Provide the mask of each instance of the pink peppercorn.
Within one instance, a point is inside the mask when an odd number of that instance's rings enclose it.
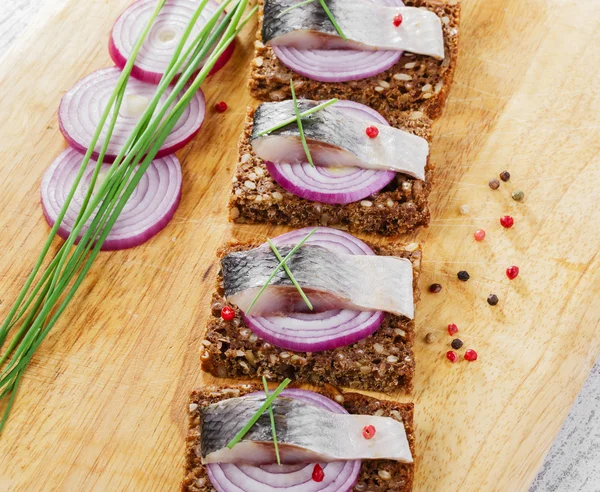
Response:
[[[218,113],[222,113],[226,111],[228,108],[227,104],[223,101],[221,101],[215,105],[215,109]]]
[[[369,138],[373,139],[377,137],[379,133],[379,131],[377,127],[373,126],[370,126],[366,128],[366,133]]]
[[[514,218],[508,215],[506,216],[501,217],[500,221],[501,225],[505,228],[511,228],[514,224]]]
[[[374,437],[376,433],[376,428],[372,425],[368,425],[363,428],[362,433],[363,437],[368,440]]]
[[[519,274],[519,267],[517,266],[512,266],[508,268],[507,267],[506,273],[507,277],[511,280],[515,279]]]
[[[484,240],[486,235],[485,231],[482,229],[478,229],[474,234],[474,239],[479,242]]]
[[[448,331],[449,335],[452,336],[458,332],[459,331],[457,325],[453,323],[452,323],[447,326]]]
[[[465,360],[469,361],[473,361],[477,360],[478,356],[477,352],[475,350],[471,349],[467,349],[465,352],[464,356]]]
[[[458,355],[453,351],[448,351],[446,354],[447,359],[451,362],[453,363],[457,361],[458,359]]]

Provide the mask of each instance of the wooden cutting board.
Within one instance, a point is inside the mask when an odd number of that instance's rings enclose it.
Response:
[[[600,350],[599,266],[600,108],[597,50],[600,43],[600,3],[569,0],[465,0],[459,66],[444,117],[436,123],[432,152],[439,169],[432,201],[433,216],[430,228],[406,239],[424,244],[422,289],[435,281],[444,285],[441,294],[424,293],[418,309],[417,375],[415,400],[417,444],[415,491],[494,490],[526,490]],[[246,30],[228,67],[204,85],[209,106],[224,99],[231,109],[222,115],[210,110],[200,136],[180,154],[184,170],[183,201],[173,221],[158,237],[135,250],[102,254],[70,308],[40,349],[25,377],[12,417],[0,442],[0,490],[120,491],[176,490],[182,477],[188,392],[195,386],[212,382],[199,371],[199,348],[216,268],[214,251],[227,238],[263,238],[283,231],[268,227],[233,227],[226,222],[226,202],[236,157],[236,142],[249,98],[245,85],[252,44],[252,27]],[[127,1],[45,0],[45,7],[0,63],[0,252],[0,314],[4,317],[48,232],[40,209],[38,191],[43,172],[65,145],[57,127],[56,112],[62,94],[81,77],[110,63],[106,48],[109,27]],[[478,362],[450,364],[444,357],[450,341],[444,326],[457,322],[466,345],[479,351]],[[512,179],[493,192],[487,181],[506,168]],[[501,215],[513,214],[516,226],[507,231],[498,224]],[[510,283],[503,272],[510,265],[519,265],[522,274]],[[509,197],[514,188],[525,191],[525,201],[517,204]],[[488,231],[485,241],[477,244],[471,235],[479,227]],[[438,334],[438,343],[426,346],[422,337],[431,330]],[[468,269],[472,280],[459,283],[455,272]],[[491,292],[500,296],[499,306],[490,307],[485,300]],[[460,215],[459,205],[469,204],[470,214]]]

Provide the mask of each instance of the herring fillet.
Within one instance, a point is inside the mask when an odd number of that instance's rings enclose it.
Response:
[[[357,460],[389,459],[412,464],[412,456],[403,424],[392,418],[363,415],[337,414],[300,400],[279,396],[272,404],[282,464]],[[275,458],[270,419],[266,411],[238,444],[229,449],[227,445],[263,404],[266,398],[257,394],[244,397],[232,398],[201,408],[201,449],[202,463],[229,463],[255,465],[263,465],[275,462]],[[363,437],[362,430],[367,425],[373,425],[376,429],[375,436],[368,440]]]
[[[429,151],[429,145],[426,139],[393,127],[384,125],[377,125],[379,132],[378,138],[369,138],[364,131],[374,122],[348,116],[336,109],[334,104],[302,119],[304,132],[314,163],[319,166],[336,167],[352,166],[376,170],[389,170],[409,175],[418,179],[424,180]],[[293,101],[263,103],[256,109],[250,141],[256,154],[265,161],[292,164],[306,162],[306,157],[297,124],[293,123],[264,136],[258,135],[295,115]],[[319,102],[301,99],[298,103],[299,111],[302,112],[317,106]]]
[[[294,8],[282,14],[284,10],[297,4],[299,0],[265,0],[262,34],[264,43],[301,49],[344,49],[405,51],[434,57],[440,59],[444,59],[444,41],[441,20],[434,12],[416,7],[393,7],[383,6],[362,0],[326,0],[327,5],[340,28],[347,38],[346,42],[340,36],[322,7],[317,0],[302,6]],[[397,28],[392,21],[397,14],[402,14],[402,23]]]
[[[317,245],[303,245],[286,263],[312,304],[315,312],[346,308],[365,311],[384,311],[414,319],[413,279],[412,263],[407,259],[389,256],[339,254]],[[279,262],[271,250],[263,245],[251,250],[228,253],[221,261],[225,294],[228,300],[246,312],[259,291],[266,283]],[[278,315],[293,312],[307,312],[308,308],[282,268],[253,306],[250,315]],[[284,258],[293,246],[283,246],[278,249]]]

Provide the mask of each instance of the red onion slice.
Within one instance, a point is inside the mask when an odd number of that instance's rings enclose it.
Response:
[[[208,464],[206,468],[209,479],[218,492],[269,492],[290,490],[296,492],[348,492],[354,487],[360,472],[361,460],[342,462],[320,463],[325,475],[322,482],[316,482],[311,479],[315,463],[310,464],[280,465],[275,464],[260,466],[225,464]],[[348,413],[344,408],[332,400],[314,392],[296,389],[286,389],[280,395],[300,400],[322,407],[335,413]]]
[[[154,84],[158,84],[164,72],[170,63],[173,53],[198,6],[198,2],[191,0],[167,0],[139,52],[132,70],[131,75],[139,80]],[[109,52],[115,64],[122,69],[125,65],[139,36],[156,6],[156,0],[139,0],[127,8],[116,21],[112,29],[109,44]],[[218,5],[215,1],[210,0],[205,7],[192,31],[184,50],[186,49],[217,9]],[[235,41],[227,49],[217,61],[209,74],[214,74],[225,65],[233,53],[235,46]]]
[[[163,229],[174,215],[180,200],[182,187],[182,175],[180,163],[173,154],[153,161],[132,194],[101,248],[103,250],[117,250],[129,248],[142,244]],[[43,177],[41,188],[41,200],[44,214],[49,225],[53,226],[70,190],[83,159],[80,153],[71,148],[66,148],[50,166]],[[59,236],[66,239],[71,232],[90,184],[91,178],[96,162],[91,160],[58,231]],[[111,167],[107,164],[103,164],[99,176],[105,175]]]
[[[313,167],[308,162],[297,164],[265,162],[266,166],[273,179],[286,190],[302,198],[313,201],[330,204],[345,204],[358,201],[380,190],[389,184],[397,174],[393,171],[381,171],[352,167],[340,168],[317,166]],[[341,100],[335,104],[335,108],[351,117],[355,117],[385,125],[389,125],[385,118],[376,111],[365,105],[350,101]]]
[[[402,52],[392,51],[330,50],[301,50],[293,48],[274,46],[273,50],[278,59],[286,66],[295,72],[310,79],[323,82],[343,82],[367,78],[385,71],[397,63],[402,56]],[[401,0],[367,0],[387,6],[405,6]]]
[[[61,132],[72,147],[82,153],[87,151],[100,120],[101,115],[108,102],[121,73],[115,66],[96,71],[80,80],[62,98],[58,113]],[[130,78],[112,137],[108,146],[105,162],[112,162],[122,148],[156,91],[156,86]],[[186,145],[200,129],[205,113],[205,101],[203,93],[199,89],[157,154],[157,158],[171,154]],[[98,158],[99,152],[106,137],[106,124],[94,151],[93,157]],[[168,88],[160,99],[163,104],[170,93]]]
[[[354,343],[372,334],[380,327],[385,315],[382,311],[366,312],[345,309],[314,313],[296,313],[286,316],[248,316],[243,313],[243,318],[247,326],[258,336],[277,347],[298,352],[315,352],[329,350]],[[339,253],[375,255],[373,251],[364,243],[348,233],[331,228],[319,227],[305,244],[318,245]],[[272,241],[278,246],[296,244],[313,229],[309,227],[293,231],[277,237]]]

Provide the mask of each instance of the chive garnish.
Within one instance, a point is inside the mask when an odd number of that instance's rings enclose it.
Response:
[[[246,314],[249,314],[252,308],[256,302],[266,289],[275,276],[278,272],[296,252],[310,237],[318,228],[315,228],[305,236],[280,262],[277,267],[276,267],[267,281],[262,287],[255,297],[246,311]]]
[[[279,13],[277,17],[280,17],[284,15],[290,11],[301,6],[314,2],[314,0],[305,0],[285,9]]]
[[[293,80],[290,80],[290,85],[292,98],[293,102],[294,110],[296,117],[297,124],[305,154],[311,166],[315,168],[305,136],[298,106],[294,87]]]
[[[328,17],[330,21],[340,36],[344,41],[348,41],[346,36],[340,27],[337,23],[333,15],[329,9],[325,2],[325,0],[319,0],[319,1],[321,5]]]
[[[244,17],[248,0],[237,0],[229,12],[221,17],[226,6],[232,0],[225,0],[208,20],[202,30],[184,53],[184,45],[208,0],[201,1],[148,107],[131,133],[105,178],[96,190],[91,186],[70,235],[60,247],[55,257],[42,269],[45,259],[89,162],[103,129],[107,125],[106,139],[102,145],[101,156],[105,153],[114,123],[114,116],[118,112],[136,56],[155,19],[166,0],[158,0],[157,6],[136,44],[111,97],[63,207],[35,264],[13,306],[0,327],[0,348],[12,330],[16,331],[6,350],[0,356],[0,400],[8,399],[0,425],[0,433],[5,424],[15,399],[23,374],[38,348],[54,326],[75,295],[93,264],[103,244],[127,202],[167,137],[218,59],[257,10],[256,6]],[[181,69],[183,69],[166,101],[162,101],[164,93]],[[103,160],[99,157],[93,180],[97,178]],[[206,63],[198,70],[199,65],[207,57]],[[77,237],[81,237],[78,245],[74,244]]]
[[[288,386],[291,381],[290,379],[286,378],[266,399],[259,409],[236,435],[227,445],[227,448],[232,449],[236,444],[240,442],[243,438],[262,415],[266,411],[281,392]]]
[[[337,102],[339,100],[336,98],[332,98],[334,99],[329,100],[299,114],[301,118],[309,116],[314,113],[320,110]],[[288,125],[297,121],[296,115],[280,123],[275,126],[267,130],[262,131],[257,135],[258,137],[267,135]]]
[[[312,312],[313,308],[311,303],[291,271],[287,263],[283,263],[283,267],[294,286],[296,287],[302,298]],[[281,262],[283,261],[283,258],[275,245],[271,240],[272,239],[267,239],[267,241],[278,260]]]
[[[281,463],[278,445],[275,422],[272,405],[270,405],[268,410],[270,418],[272,431],[273,441],[276,457],[278,465],[281,465]],[[267,381],[265,376],[263,376],[262,379],[266,397],[269,398],[269,393]]]

